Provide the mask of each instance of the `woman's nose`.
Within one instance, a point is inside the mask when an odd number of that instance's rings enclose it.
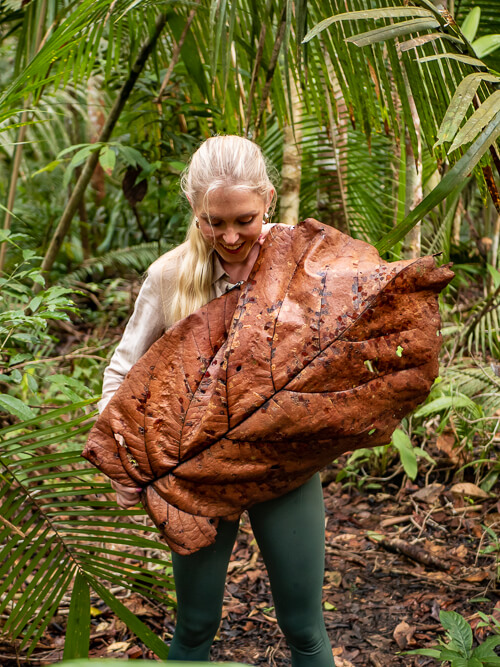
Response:
[[[237,243],[238,239],[238,232],[233,228],[229,228],[227,229],[226,229],[223,235],[223,239],[225,243],[229,245],[233,245]]]

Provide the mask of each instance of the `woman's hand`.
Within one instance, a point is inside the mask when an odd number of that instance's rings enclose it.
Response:
[[[140,498],[141,488],[137,487],[132,487],[124,485],[112,480],[111,483],[112,488],[116,491],[117,499],[116,497],[117,503],[121,508],[127,509],[139,503]],[[124,436],[115,433],[114,436],[119,446],[125,446]]]
[[[270,230],[273,226],[271,223],[264,223],[262,227],[262,231],[257,240],[258,244],[262,246],[266,237]]]
[[[141,488],[135,487],[129,487],[112,480],[111,483],[112,488],[116,491],[116,497],[117,503],[121,508],[127,509],[139,503],[140,498]]]

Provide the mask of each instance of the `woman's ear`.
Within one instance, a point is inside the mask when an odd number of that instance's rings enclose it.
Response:
[[[273,188],[270,189],[267,204],[267,208],[269,208],[271,206],[273,199],[275,195],[275,189]]]

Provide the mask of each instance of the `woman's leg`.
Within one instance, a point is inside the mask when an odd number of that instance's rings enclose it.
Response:
[[[325,628],[322,609],[322,588],[324,576],[324,510],[322,490],[319,475],[315,476],[299,488],[279,498],[256,505],[249,511],[252,527],[268,571],[278,621],[291,649],[293,667],[332,667],[334,663],[329,639]]]
[[[237,534],[238,522],[220,521],[215,543],[187,556],[181,556],[172,552],[172,559],[178,606],[176,627],[169,651],[169,660],[187,661],[191,660],[208,661],[210,648],[219,625],[228,563]]]

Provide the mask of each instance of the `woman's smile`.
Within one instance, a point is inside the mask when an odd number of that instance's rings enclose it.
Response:
[[[262,232],[263,219],[269,204],[258,194],[245,188],[232,188],[219,188],[209,193],[208,200],[202,207],[195,207],[195,213],[198,218],[200,231],[206,241],[212,245],[219,256],[223,265],[232,265],[234,269],[239,264],[243,264],[251,259],[255,260],[252,249],[258,240]]]
[[[237,254],[242,248],[244,244],[244,242],[234,245],[229,245],[222,242],[219,242],[219,246],[220,245],[228,252]]]

